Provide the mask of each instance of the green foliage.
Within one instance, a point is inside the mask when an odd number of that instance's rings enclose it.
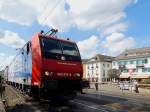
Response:
[[[0,75],[0,81],[4,79],[2,75]]]
[[[116,78],[114,79],[119,78],[120,73],[119,70],[115,69],[110,69],[108,72],[108,76],[110,79],[114,78]]]
[[[150,78],[144,80],[144,84],[150,84]]]

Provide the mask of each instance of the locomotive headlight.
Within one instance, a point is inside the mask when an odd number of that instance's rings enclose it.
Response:
[[[79,77],[80,77],[80,74],[79,73],[75,74]]]
[[[75,76],[80,77],[80,74],[79,73],[75,73]]]
[[[48,76],[51,74],[47,71],[45,71],[45,75]]]

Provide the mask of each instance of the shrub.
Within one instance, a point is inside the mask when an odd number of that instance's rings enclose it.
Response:
[[[150,84],[150,78],[144,80],[144,84]]]

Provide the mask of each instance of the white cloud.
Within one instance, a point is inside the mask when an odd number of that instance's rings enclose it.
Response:
[[[0,63],[0,70],[4,69],[9,63],[10,65],[10,63],[14,57],[15,56],[9,56],[3,53],[0,53],[0,62],[4,62],[2,63]],[[2,55],[1,56],[1,54],[2,54]]]
[[[0,57],[4,57],[6,55],[4,53],[0,53]]]
[[[115,56],[120,53],[124,51],[126,49],[127,49],[131,48],[135,46],[135,41],[133,37],[126,37],[124,34],[115,32],[116,33],[112,33],[110,36],[107,36],[105,41],[103,41],[102,46],[104,48],[107,50],[107,54]]]
[[[96,54],[98,53],[98,49],[100,46],[99,45],[99,41],[98,37],[93,35],[93,36],[90,37],[82,41],[79,41],[77,44],[79,48],[82,58],[90,58]]]
[[[73,15],[75,22],[79,28],[82,28],[87,29],[101,27],[112,24],[113,23],[117,22],[126,17],[124,10],[128,5],[134,2],[134,0],[89,0],[87,3],[87,0],[67,0],[67,1],[70,6],[70,10],[69,12]],[[84,6],[82,5],[80,4],[84,4]]]
[[[135,44],[133,37],[127,37],[123,34],[120,32],[123,32],[127,30],[128,26],[128,24],[123,21],[126,16],[125,9],[128,5],[132,4],[137,3],[138,0],[82,0],[44,0],[46,1],[40,0],[15,0],[15,2],[12,0],[0,0],[0,19],[6,20],[10,22],[14,22],[23,25],[30,25],[35,21],[39,22],[39,24],[43,25],[47,25],[52,27],[57,28],[62,31],[64,31],[70,28],[75,26],[78,28],[83,30],[88,29],[100,29],[103,35],[107,36],[105,41],[104,41],[106,44],[103,43],[105,49],[107,49],[109,54],[112,54],[117,53],[121,51],[126,48],[131,47]],[[83,57],[90,57],[96,54],[99,50],[100,43],[98,37],[96,36],[92,36],[82,41],[78,41],[79,48]],[[19,47],[21,46],[26,42],[18,36],[18,34],[8,31],[0,31],[0,43],[11,46],[12,47]],[[64,9],[66,3],[69,7],[69,10]],[[125,43],[129,43],[131,45],[129,45]],[[119,32],[120,33],[115,33],[115,32]]]
[[[72,21],[71,17],[68,12],[64,9],[65,4],[65,0],[44,0],[46,1],[40,0],[15,0],[15,2],[12,0],[1,0],[0,3],[0,19],[6,20],[10,22],[14,22],[19,24],[22,25],[31,25],[34,21],[38,21],[40,24],[44,25],[48,25],[52,27],[57,28],[61,30],[63,30],[67,29],[72,25]],[[45,19],[46,18],[48,19]]]
[[[34,21],[38,21],[40,24],[47,25],[58,28],[62,31],[63,31],[72,27],[76,25],[79,28],[86,29],[97,28],[112,24],[121,20],[126,17],[124,10],[129,4],[134,3],[138,0],[89,0],[87,3],[87,0],[43,0],[15,0],[15,2],[12,0],[0,0],[0,19],[3,19],[8,21],[17,23],[23,25],[31,25]],[[65,4],[68,4],[70,8],[68,9],[70,10],[66,11],[65,6]],[[45,18],[47,18],[46,21],[45,20],[44,22]]]
[[[127,37],[123,34],[121,33],[115,32],[105,38],[102,42],[102,39],[101,41],[99,37],[95,36],[94,35],[82,41],[79,41],[77,44],[79,48],[82,58],[90,58],[94,56],[95,55],[100,53],[101,54],[115,56],[119,54],[125,50],[125,49],[129,49],[134,47],[135,45],[135,41],[133,37]]]
[[[0,30],[0,42],[1,44],[9,46],[14,48],[18,48],[22,47],[25,43],[25,41],[21,38],[20,38],[18,34],[13,32],[9,31]]]
[[[72,17],[71,16],[68,11],[66,11],[64,7],[65,7],[65,0],[56,0],[52,2],[51,1],[51,0],[50,1],[48,5],[49,8],[46,10],[44,12],[38,19],[39,23],[42,24],[54,27],[55,28],[59,29],[59,31],[63,31],[69,28],[74,24],[73,21]]]
[[[122,32],[126,31],[128,27],[128,23],[120,23],[116,24],[108,26],[102,30],[102,35],[107,35],[111,34],[115,32]]]
[[[30,5],[29,5],[26,3],[28,2],[30,3],[32,3],[28,0],[27,0],[27,2],[25,2],[24,2],[20,0],[15,0],[15,2],[12,0],[1,0],[0,3],[0,19],[2,19],[6,20],[10,22],[14,22],[22,25],[28,25],[32,24],[33,20],[34,22],[37,17],[38,13],[36,9]],[[35,3],[36,5],[36,2]]]

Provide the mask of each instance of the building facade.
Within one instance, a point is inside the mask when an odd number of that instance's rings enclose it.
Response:
[[[99,54],[97,55],[92,58],[85,61],[84,59],[83,64],[83,69],[84,73],[83,71],[84,76],[82,77],[84,77],[90,81],[91,82],[101,82],[99,83],[106,81],[107,81],[108,77],[107,72],[108,74],[108,69],[109,71],[112,67],[112,63],[111,65],[113,57],[108,56]]]
[[[83,79],[87,79],[86,74],[87,70],[86,72],[86,63],[88,60],[89,59],[84,59],[82,60],[83,72]]]
[[[150,47],[148,48],[144,48],[130,49],[125,51],[121,54],[115,58],[114,59],[112,63],[112,68],[115,69],[120,69],[121,73],[120,78],[123,79],[136,79],[140,81],[142,80],[150,77]]]

